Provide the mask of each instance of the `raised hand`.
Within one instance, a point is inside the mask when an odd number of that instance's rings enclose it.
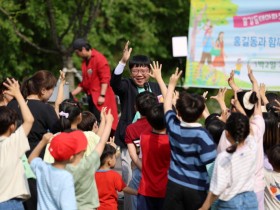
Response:
[[[132,50],[132,48],[129,48],[129,43],[131,42],[127,41],[123,50],[123,55],[121,61],[121,62],[125,63],[129,60]]]
[[[151,77],[157,80],[162,78],[161,72],[162,66],[163,65],[158,63],[160,62],[156,61],[152,61],[154,62],[151,64],[150,65],[151,70],[152,70],[149,74]]]
[[[7,78],[5,82],[2,84],[8,89],[3,91],[3,94],[7,94],[11,96],[16,98],[17,96],[21,95],[20,89],[20,85],[19,85],[18,81],[13,78],[11,79]]]
[[[176,85],[182,73],[182,70],[179,71],[179,68],[177,67],[174,74],[172,74],[169,81],[169,85],[177,86]]]

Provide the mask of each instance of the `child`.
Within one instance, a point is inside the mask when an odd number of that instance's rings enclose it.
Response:
[[[4,85],[6,88],[3,93],[11,96],[15,98],[19,106],[20,110],[23,114],[22,115],[23,122],[17,130],[17,119],[18,115],[14,110],[5,106],[0,107],[0,169],[0,209],[12,209],[22,210],[24,209],[22,201],[30,198],[30,194],[29,189],[25,175],[23,166],[20,159],[30,148],[27,137],[32,127],[34,120],[33,116],[30,111],[20,91],[19,85],[17,80],[11,79],[7,79]]]
[[[232,113],[226,121],[225,134],[231,145],[224,151],[219,154],[218,155],[215,161],[214,171],[212,176],[209,193],[205,201],[200,210],[208,210],[214,201],[219,198],[217,206],[218,209],[243,209],[258,210],[258,203],[256,195],[254,192],[254,176],[252,177],[256,170],[257,144],[256,136],[250,135],[250,126],[248,117],[240,113]]]
[[[254,192],[256,193],[258,200],[258,210],[264,210],[264,189],[265,185],[264,178],[264,159],[263,138],[265,130],[265,125],[264,120],[262,114],[260,97],[258,83],[253,74],[253,71],[248,64],[248,76],[252,84],[252,91],[248,92],[244,94],[240,92],[240,88],[235,84],[234,79],[234,74],[231,75],[229,79],[229,84],[236,94],[235,95],[234,103],[235,110],[239,111],[246,115],[250,118],[250,125],[255,137],[257,145],[257,157],[255,161],[256,165],[256,172],[254,173],[256,177],[255,184]],[[223,151],[231,144],[227,139],[224,132],[220,140],[217,150],[218,152]],[[243,98],[239,97],[243,94]],[[257,103],[251,103],[254,101]],[[253,98],[254,100],[249,100]]]
[[[37,209],[40,210],[53,209],[70,210],[76,210],[77,208],[74,185],[74,181],[72,176],[69,172],[65,170],[66,165],[76,158],[74,157],[82,151],[87,147],[87,140],[82,131],[74,131],[69,133],[60,133],[54,137],[51,133],[46,133],[40,142],[32,152],[29,157],[28,160],[34,173],[35,173],[37,181],[38,200]],[[44,162],[42,159],[38,157],[41,151],[49,142],[53,136],[53,138],[50,143],[49,151],[54,158],[54,163],[50,164]]]
[[[195,122],[201,117],[205,107],[203,97],[199,95],[192,95],[184,91],[180,93],[176,103],[176,107],[180,120],[176,117],[176,112],[172,111],[172,96],[174,92],[176,84],[182,72],[176,69],[175,73],[171,76],[166,96],[164,102],[164,108],[167,131],[169,136],[171,151],[171,162],[169,168],[167,190],[163,209],[169,210],[172,209],[181,210],[186,209],[190,210],[194,209],[197,210],[201,205],[206,197],[209,186],[209,179],[206,168],[206,165],[214,161],[216,154],[216,147],[209,133],[198,123]]]
[[[137,200],[137,210],[161,210],[164,202],[166,191],[166,187],[168,179],[168,171],[170,163],[170,148],[168,135],[166,133],[166,124],[164,119],[164,115],[163,104],[156,104],[148,111],[146,116],[149,123],[153,129],[145,132],[141,133],[140,142],[141,153],[140,154],[140,158],[142,158],[142,177],[139,186]]]
[[[76,198],[78,206],[78,209],[96,209],[99,205],[98,193],[95,180],[93,176],[100,165],[100,156],[101,156],[105,146],[110,134],[113,120],[113,117],[110,109],[105,116],[105,122],[106,122],[104,130],[100,138],[101,139],[89,156],[84,157],[84,155],[86,148],[75,156],[74,161],[66,166],[66,170],[67,170],[73,175],[74,181]]]
[[[117,210],[118,208],[118,202],[117,200],[118,196],[116,191],[120,192],[122,191],[129,194],[137,195],[137,191],[127,186],[126,185],[122,179],[121,175],[117,172],[113,170],[111,170],[115,167],[116,161],[116,154],[117,150],[111,145],[110,144],[106,144],[103,152],[100,158],[100,167],[95,174],[95,178],[97,186],[100,204],[100,206],[97,210]]]
[[[265,170],[265,180],[266,184],[265,189],[265,198],[264,202],[265,206],[265,209],[280,209],[280,185],[279,187],[280,179],[280,144],[278,144],[273,147],[272,148],[268,154],[268,157],[269,161],[273,168],[273,171]]]

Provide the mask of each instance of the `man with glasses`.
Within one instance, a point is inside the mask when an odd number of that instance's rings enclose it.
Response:
[[[161,94],[160,88],[158,84],[154,82],[149,82],[150,74],[150,60],[148,56],[142,55],[135,55],[129,60],[132,51],[132,48],[129,48],[129,40],[125,45],[122,58],[112,74],[111,85],[116,95],[118,95],[120,100],[121,114],[117,128],[115,134],[115,143],[121,147],[122,174],[123,180],[128,184],[132,176],[131,163],[131,159],[125,141],[125,134],[127,126],[135,121],[140,118],[140,114],[135,109],[136,96],[140,93],[144,91],[149,91],[155,93],[157,96]],[[125,67],[128,60],[128,64],[130,72],[130,78],[123,78],[123,72]],[[126,197],[125,196],[124,205],[124,210],[128,209]]]
[[[99,123],[100,121],[100,112],[102,107],[106,107],[111,110],[112,115],[114,116],[114,120],[112,130],[116,130],[118,122],[118,113],[116,101],[114,93],[110,85],[111,74],[109,65],[105,56],[96,50],[92,48],[90,44],[85,40],[81,38],[77,38],[73,43],[73,49],[78,57],[83,58],[81,69],[82,67],[82,81],[77,88],[72,91],[73,97],[83,91],[87,94],[88,100],[89,109],[96,117]]]

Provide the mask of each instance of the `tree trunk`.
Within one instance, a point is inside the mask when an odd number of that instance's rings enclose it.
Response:
[[[75,89],[76,85],[75,84],[75,76],[77,72],[78,71],[74,68],[73,63],[73,61],[71,55],[67,55],[63,57],[63,71],[67,74],[65,75],[67,83],[69,84],[69,88],[70,92],[74,89]]]

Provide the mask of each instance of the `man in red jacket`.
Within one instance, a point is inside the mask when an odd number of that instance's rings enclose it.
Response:
[[[83,91],[87,94],[88,98],[89,109],[97,118],[100,123],[100,112],[102,107],[106,107],[111,110],[112,115],[113,113],[114,119],[112,129],[115,131],[118,123],[118,114],[116,101],[114,93],[110,85],[111,74],[109,65],[107,60],[103,54],[92,48],[90,44],[84,39],[79,38],[74,41],[73,46],[74,51],[79,57],[83,59],[81,68],[82,70],[82,81],[72,92],[73,97]]]

